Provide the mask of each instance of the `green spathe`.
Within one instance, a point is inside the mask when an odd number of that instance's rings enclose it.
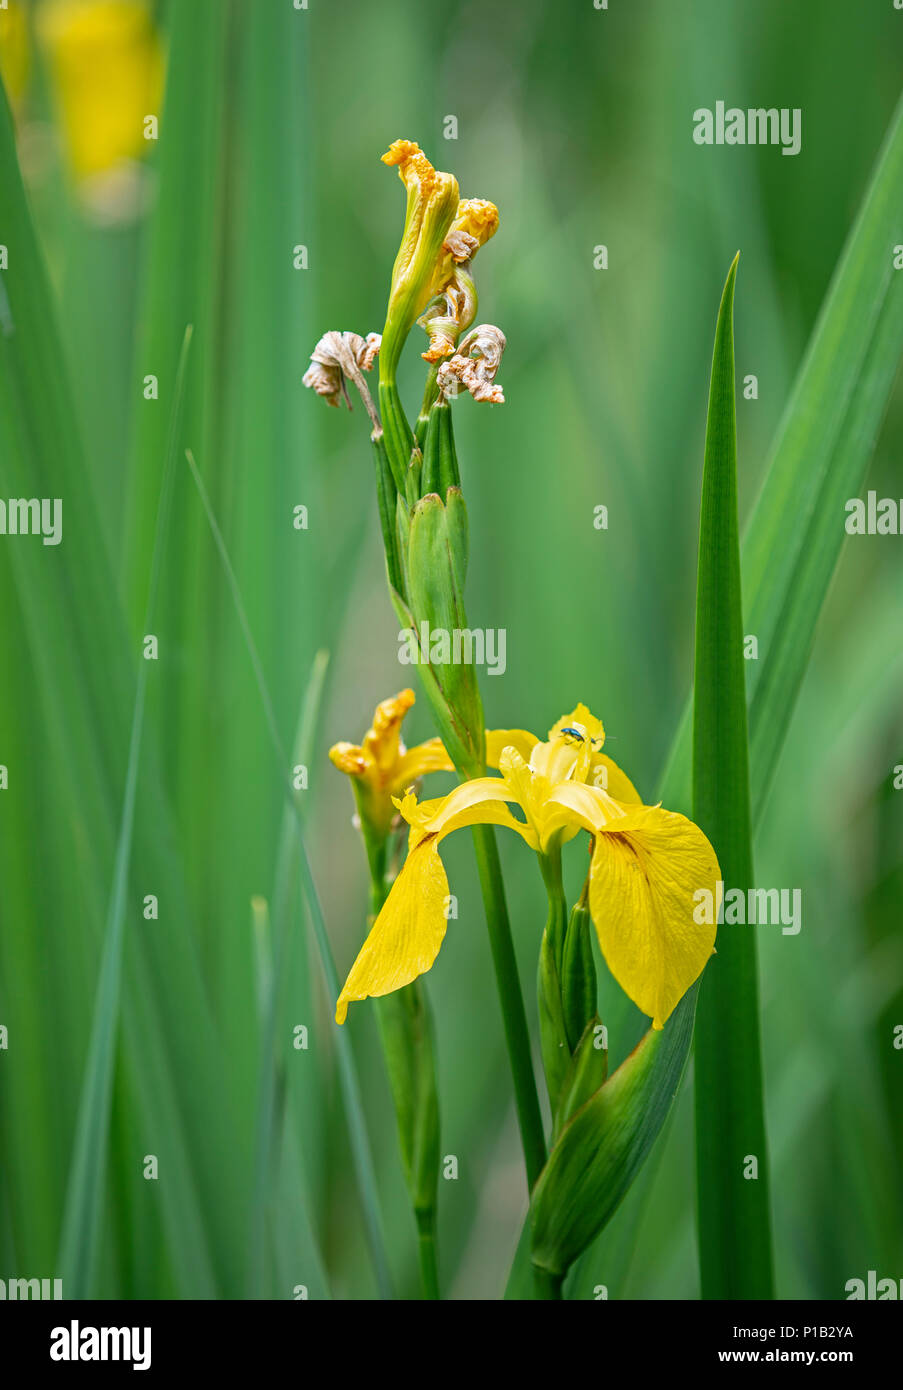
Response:
[[[564,1127],[534,1188],[531,1202],[532,1256],[533,1265],[551,1275],[562,1276],[607,1223],[634,1180],[662,1126],[678,1088],[691,1037],[697,989],[694,985],[681,1001],[662,1030],[649,1030],[636,1049]]]
[[[409,611],[404,617],[404,607],[395,602],[405,627],[414,629],[419,637],[423,632],[452,634],[468,631],[458,574],[461,568],[455,557],[456,548],[449,531],[450,518],[445,505],[437,494],[429,494],[416,503],[411,512],[407,556]],[[473,664],[433,660],[430,650],[420,650],[420,669],[445,745],[457,767],[468,775],[479,775],[483,767],[483,712]]]

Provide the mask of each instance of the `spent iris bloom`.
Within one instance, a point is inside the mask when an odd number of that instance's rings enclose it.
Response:
[[[435,170],[416,142],[397,139],[382,158],[387,165],[396,166],[407,191],[406,216],[402,238],[393,268],[386,322],[383,334],[381,366],[385,380],[392,380],[404,342],[413,324],[430,299],[438,260],[443,254],[443,244],[450,230],[459,205],[459,190],[457,181],[453,175]]]
[[[407,191],[407,210],[402,238],[393,269],[386,323],[383,335],[382,378],[391,382],[407,334],[418,319],[431,337],[423,358],[432,363],[452,354],[459,334],[470,326],[476,314],[477,297],[469,267],[477,251],[495,234],[500,219],[495,204],[483,199],[459,199],[459,186],[453,175],[436,170],[416,142],[400,139],[382,157],[385,164],[396,166]]]
[[[407,858],[337,1000],[336,1022],[344,1023],[349,1002],[396,991],[430,969],[445,937],[448,882],[438,849],[443,839],[457,829],[483,823],[513,829],[540,856],[549,857],[584,829],[593,837],[587,896],[601,951],[620,986],[659,1030],[714,951],[715,926],[694,921],[698,889],[716,891],[721,875],[714,850],[701,830],[685,816],[642,803],[628,777],[603,753],[604,727],[584,705],[555,723],[544,743],[523,729],[487,733],[487,762],[502,774],[465,781],[444,798],[420,803],[410,790],[395,804],[410,827]]]
[[[429,302],[418,322],[430,336],[429,346],[421,355],[429,363],[437,363],[453,354],[460,334],[468,329],[475,319],[478,303],[475,284],[471,275],[471,262],[476,253],[496,232],[499,222],[498,210],[491,202],[481,199],[468,199],[461,202],[443,245],[428,292]]]

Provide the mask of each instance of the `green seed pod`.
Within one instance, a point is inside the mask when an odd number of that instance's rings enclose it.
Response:
[[[413,1207],[419,1220],[435,1214],[440,1158],[440,1129],[431,1015],[422,984],[418,981],[375,1001],[378,1021],[390,1085],[394,1103],[403,1168]]]

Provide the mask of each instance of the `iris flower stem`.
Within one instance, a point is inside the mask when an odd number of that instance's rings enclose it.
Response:
[[[562,1294],[563,1276],[557,1275],[537,1265],[532,1265],[533,1278],[534,1300],[562,1300]]]
[[[560,971],[564,944],[564,939],[567,926],[568,908],[563,884],[561,854],[560,846],[556,846],[538,857],[548,897],[549,913],[547,929],[551,936],[554,950],[556,965]]]
[[[474,842],[506,1039],[514,1085],[516,1107],[525,1158],[528,1188],[532,1189],[546,1161],[546,1146],[533,1066],[529,1032],[508,915],[497,845],[492,827],[488,825],[473,826]]]
[[[425,1300],[440,1300],[437,1253],[435,1212],[417,1212],[418,1230],[418,1249],[420,1265],[421,1283]]]
[[[430,412],[438,396],[438,364],[430,364],[427,376],[423,400],[415,429],[415,439],[420,448],[424,447]]]
[[[402,407],[394,377],[379,379],[379,400],[387,457],[398,493],[405,497],[408,485],[408,468],[415,441]]]
[[[418,1236],[418,1254],[423,1300],[440,1300],[437,1241],[437,1212],[435,1200],[425,1204],[423,1190],[416,1191],[412,1188],[411,1193]],[[386,873],[387,849],[385,841],[375,845],[365,838],[371,875],[370,892],[370,928],[379,915],[391,888],[391,882]],[[391,1030],[387,1010],[403,1006],[401,994],[386,997],[377,1001],[382,1010],[378,1014],[378,1029],[399,1125],[402,1121],[396,1089],[398,1081],[393,1075]],[[438,1138],[436,1164],[432,1169],[431,1186],[435,1188],[438,1178]],[[415,991],[420,988],[420,981],[404,988]],[[436,1089],[435,1072],[433,1068],[432,1085],[434,1093]],[[428,1007],[424,998],[423,1007]]]
[[[492,826],[474,826],[473,831],[474,843],[506,1041],[514,1085],[515,1102],[524,1153],[528,1190],[532,1189],[546,1161],[546,1145],[532,1058],[530,1038],[508,915],[497,845]],[[403,411],[393,372],[382,360],[379,394],[387,457],[398,490],[404,495],[408,471],[407,464],[415,439]],[[485,770],[481,765],[466,766],[458,764],[458,772],[465,779],[481,776]],[[444,446],[453,454],[454,446],[450,418],[446,422]],[[433,388],[430,373],[425,400],[429,398]],[[480,727],[478,740],[482,743],[483,731]],[[453,470],[458,477],[456,459]]]

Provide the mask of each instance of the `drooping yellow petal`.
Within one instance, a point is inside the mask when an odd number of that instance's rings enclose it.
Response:
[[[349,1002],[372,996],[381,996],[402,988],[430,969],[438,953],[447,929],[446,904],[449,883],[438,852],[438,835],[425,838],[412,850],[347,978],[336,1005],[336,1023],[345,1022]]]
[[[440,841],[459,827],[483,823],[501,825],[516,830],[536,849],[535,838],[526,826],[515,820],[505,803],[513,797],[501,778],[485,778],[463,783],[446,797],[421,803],[409,792],[396,805],[411,827],[408,856],[337,1000],[336,1021],[343,1024],[349,1001],[387,994],[403,987],[431,968],[445,935],[448,883],[438,850]]]
[[[503,779],[486,777],[463,782],[444,798],[418,803],[413,794],[408,794],[398,805],[402,815],[416,832],[411,842],[417,843],[420,837],[436,834],[440,840],[457,829],[478,824],[492,824],[515,830],[533,848],[537,848],[537,840],[529,825],[517,820],[509,811],[506,803],[518,802],[513,790]]]
[[[598,828],[590,873],[590,908],[603,954],[611,971],[627,995],[653,1020],[653,1028],[660,1029],[684,994],[701,973],[714,948],[716,925],[696,922],[697,892],[707,890],[715,895],[720,872],[715,852],[702,831],[684,816],[655,807],[636,807]]]

